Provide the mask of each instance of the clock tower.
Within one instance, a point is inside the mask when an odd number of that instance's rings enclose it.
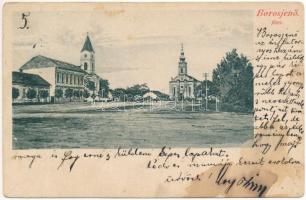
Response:
[[[94,74],[95,72],[95,52],[93,48],[89,37],[87,33],[87,35],[85,41],[85,42],[81,51],[81,56],[80,61],[81,69],[82,69],[90,74]]]
[[[179,61],[178,68],[178,75],[187,75],[187,66],[186,57],[185,59],[183,44],[181,44],[181,49]]]

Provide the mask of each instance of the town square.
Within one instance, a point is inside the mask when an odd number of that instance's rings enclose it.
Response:
[[[159,53],[160,65],[164,66],[163,60],[168,60],[172,64],[163,69],[154,68],[156,50],[152,49],[146,56],[151,59],[140,59],[141,51],[137,50],[138,54],[133,55],[133,45],[123,44],[128,51],[121,50],[109,57],[105,57],[109,52],[103,50],[107,44],[112,48],[112,42],[101,43],[99,38],[100,33],[86,30],[79,35],[78,48],[70,48],[69,52],[59,49],[54,53],[44,49],[44,43],[42,39],[30,47],[34,52],[27,56],[12,73],[13,136],[13,148],[19,149],[38,148],[110,148],[136,146],[147,148],[155,148],[165,145],[180,147],[184,146],[207,147],[211,145],[224,146],[247,145],[253,134],[253,68],[249,58],[235,46],[224,48],[225,52],[215,58],[216,65],[212,68],[198,67],[191,58],[202,58],[193,56],[193,49],[201,46],[189,45],[188,41],[176,40],[171,51],[166,50],[169,55],[173,55],[171,60]],[[79,58],[79,63],[68,61],[66,53]],[[134,67],[136,62],[141,62],[141,67]],[[108,66],[110,57],[114,67]],[[209,60],[209,52],[207,52],[205,60]],[[60,55],[60,59],[49,55]],[[157,45],[150,43],[148,48]],[[145,67],[148,63],[152,68]],[[66,48],[72,44],[68,42]],[[137,58],[131,60],[129,56]],[[248,30],[247,34],[253,33]]]

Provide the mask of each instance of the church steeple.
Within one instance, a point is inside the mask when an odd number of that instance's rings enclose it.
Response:
[[[184,50],[183,43],[181,45],[181,49],[179,61],[178,72],[179,75],[186,75],[187,73],[187,62],[185,61],[186,59],[184,54]]]
[[[85,40],[85,42],[81,51],[82,52],[86,50],[90,52],[94,52],[90,39],[88,35],[88,32]]]
[[[95,53],[89,37],[88,32],[85,41],[85,42],[81,51],[81,56],[80,60],[81,68],[85,71],[89,73],[95,73]]]
[[[180,60],[181,61],[185,61],[184,49],[183,44],[182,42],[181,47]]]

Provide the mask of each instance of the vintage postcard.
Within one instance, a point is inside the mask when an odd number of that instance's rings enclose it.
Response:
[[[6,3],[3,7],[3,128],[4,194],[10,197],[301,197],[304,192],[304,9],[301,3],[100,3]]]

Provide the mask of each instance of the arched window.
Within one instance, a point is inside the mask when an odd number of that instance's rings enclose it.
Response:
[[[183,73],[183,68],[181,68],[181,73]]]
[[[84,64],[84,70],[87,70],[88,65],[86,61]]]

